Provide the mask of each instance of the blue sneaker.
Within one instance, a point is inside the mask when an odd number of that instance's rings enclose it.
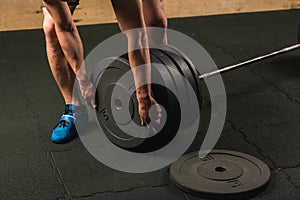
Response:
[[[78,113],[76,112],[77,108],[74,107],[76,106],[72,104],[69,104],[65,105],[63,114],[59,122],[55,127],[52,132],[52,136],[51,138],[52,142],[62,144],[69,142],[76,138],[78,136],[75,125],[76,118],[79,114],[81,115],[85,113],[86,109],[78,109]]]

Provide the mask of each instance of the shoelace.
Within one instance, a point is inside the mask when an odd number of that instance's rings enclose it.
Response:
[[[61,120],[59,123],[58,127],[62,128],[61,127],[63,128],[68,127],[68,124],[66,120]]]

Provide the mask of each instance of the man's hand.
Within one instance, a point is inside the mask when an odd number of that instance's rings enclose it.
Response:
[[[154,98],[149,95],[145,95],[147,96],[137,96],[138,100],[139,113],[141,120],[141,125],[146,126],[155,134],[157,133],[157,127],[160,125],[162,116],[162,110],[160,106],[155,100]]]
[[[87,104],[88,105],[94,107],[92,108],[96,108],[96,103],[94,98],[95,94],[95,90],[96,91],[93,85],[89,80],[85,79],[85,80],[78,81],[79,83],[79,88],[80,86],[81,93]]]

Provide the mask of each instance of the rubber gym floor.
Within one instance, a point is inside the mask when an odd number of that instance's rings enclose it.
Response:
[[[1,90],[0,133],[0,199],[6,200],[19,199],[71,199],[82,200],[99,199],[110,200],[150,199],[197,200],[203,199],[180,191],[171,182],[168,175],[169,167],[154,172],[143,174],[132,174],[116,171],[102,164],[89,154],[79,139],[64,145],[51,144],[50,133],[62,112],[63,100],[53,79],[46,58],[43,31],[39,30],[0,32],[0,86]],[[280,56],[239,69],[223,75],[228,101],[228,107],[225,126],[221,136],[215,148],[238,151],[252,155],[264,161],[272,171],[271,179],[265,190],[250,199],[257,200],[293,200],[300,199],[300,78],[300,49]],[[300,10],[255,13],[170,19],[169,28],[182,32],[199,42],[209,53],[219,67],[225,66],[297,43],[297,25],[300,20]],[[120,31],[115,23],[98,25],[80,26],[79,30],[83,41],[86,56],[98,43]],[[199,134],[188,151],[195,151],[199,149],[203,135]]]

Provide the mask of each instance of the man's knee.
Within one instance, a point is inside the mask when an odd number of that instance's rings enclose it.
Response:
[[[154,27],[167,28],[167,19],[165,15],[163,14],[158,14],[160,15],[153,16],[151,20],[148,22],[148,26]]]
[[[45,34],[46,38],[51,40],[52,39],[56,39],[55,26],[54,21],[51,19],[47,17],[44,18],[43,26],[43,30]]]
[[[156,21],[157,21],[157,25],[155,26],[163,28],[167,28],[167,19],[165,15],[163,15],[159,17]]]
[[[49,15],[51,14],[48,14],[44,16],[43,29],[46,36],[50,36],[50,38],[53,34],[56,35],[56,31],[72,31],[74,27],[73,26],[73,21],[68,21],[64,19],[57,21],[59,22],[54,22],[53,18]]]
[[[73,21],[69,21],[64,20],[60,21],[56,23],[55,22],[56,28],[56,30],[59,31],[68,32],[72,32],[74,30],[74,26],[75,26]]]
[[[46,39],[51,42],[52,40],[53,42],[57,40],[57,36],[56,31],[72,31],[73,27],[72,28],[72,23],[67,23],[69,22],[63,23],[55,23],[52,18],[45,16],[43,24],[43,28]]]

